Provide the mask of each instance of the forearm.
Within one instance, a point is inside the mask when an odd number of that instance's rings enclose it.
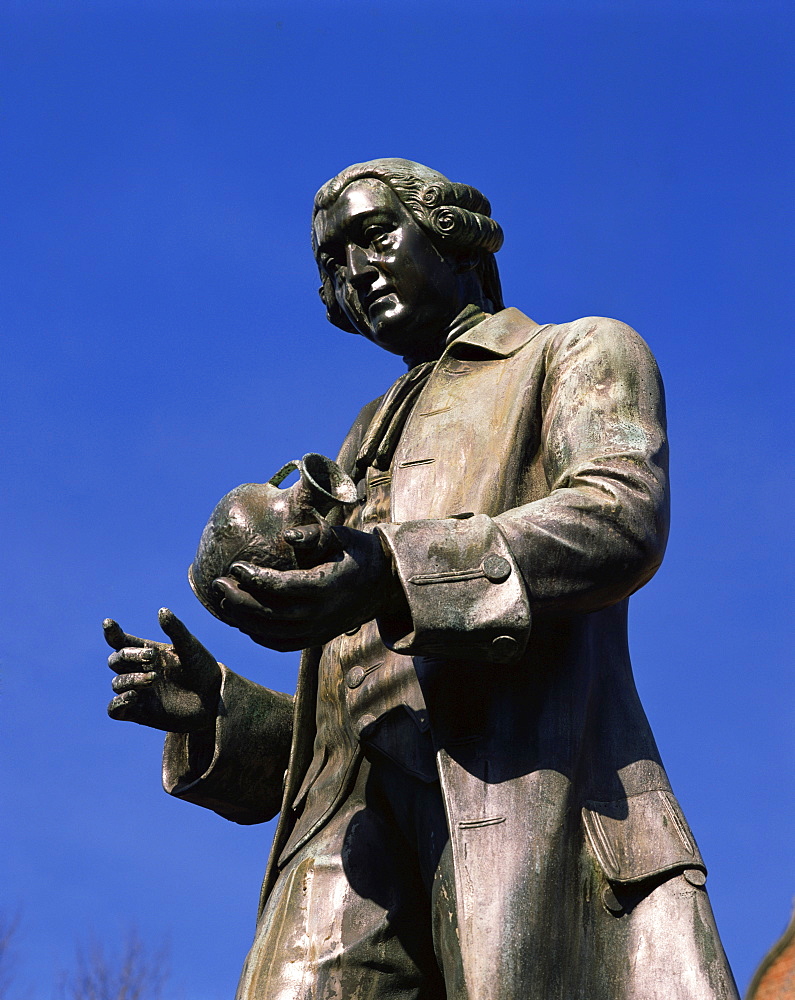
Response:
[[[288,762],[292,735],[292,697],[260,686],[223,667],[223,679],[217,715],[213,729],[191,734],[168,733],[164,749],[163,768],[163,784],[166,791],[175,796],[211,809],[228,819],[244,824],[263,822],[273,817],[280,809],[283,777]]]
[[[591,612],[627,597],[650,579],[662,560],[667,537],[668,509],[664,478],[648,473],[648,459],[636,464],[625,456],[612,456],[592,462],[576,471],[549,496],[494,518],[521,569],[530,605],[535,612],[550,609],[577,612]]]

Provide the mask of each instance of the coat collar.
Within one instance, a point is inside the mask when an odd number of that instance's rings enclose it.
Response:
[[[465,355],[470,356],[473,348],[480,352],[484,351],[496,358],[506,358],[516,353],[543,328],[516,308],[511,307],[492,315],[488,315],[483,321],[465,331],[446,348],[443,356],[461,357]]]

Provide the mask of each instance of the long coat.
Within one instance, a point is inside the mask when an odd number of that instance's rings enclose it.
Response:
[[[475,1000],[520,996],[529,1000],[683,1000],[737,997],[706,897],[704,861],[671,790],[634,685],[627,645],[627,598],[653,575],[662,558],[668,529],[667,448],[662,388],[655,362],[641,337],[620,322],[592,317],[565,324],[540,326],[513,308],[476,324],[446,348],[409,416],[392,462],[391,521],[378,528],[390,552],[406,598],[402,612],[378,623],[386,646],[413,659],[428,711],[453,852],[458,930],[467,996]],[[275,863],[295,821],[289,807],[310,763],[313,743],[318,651],[307,651],[302,660],[295,703],[226,671],[214,747],[173,734],[166,742],[164,780],[167,790],[242,823],[266,820],[279,809],[281,776],[289,755],[281,816],[263,889],[263,902],[277,873]],[[362,410],[341,451],[339,460],[350,468],[378,401]]]

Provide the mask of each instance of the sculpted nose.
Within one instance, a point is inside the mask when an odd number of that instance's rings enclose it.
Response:
[[[349,244],[346,251],[349,282],[356,288],[367,287],[377,276],[377,272],[363,249],[355,244]]]

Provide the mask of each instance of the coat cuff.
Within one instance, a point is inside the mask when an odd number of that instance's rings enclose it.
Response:
[[[506,664],[518,659],[524,651],[529,637],[531,618],[529,603],[520,571],[505,538],[493,520],[484,514],[470,516],[379,525],[376,529],[392,559],[405,599],[403,610],[377,619],[382,639],[387,647],[399,653]]]
[[[264,688],[234,673],[222,664],[222,685],[214,730],[188,734],[167,733],[163,758],[163,786],[168,793],[211,809],[226,818],[242,824],[261,823],[273,817],[281,806],[283,776],[288,762],[292,732],[293,700],[291,696]]]

